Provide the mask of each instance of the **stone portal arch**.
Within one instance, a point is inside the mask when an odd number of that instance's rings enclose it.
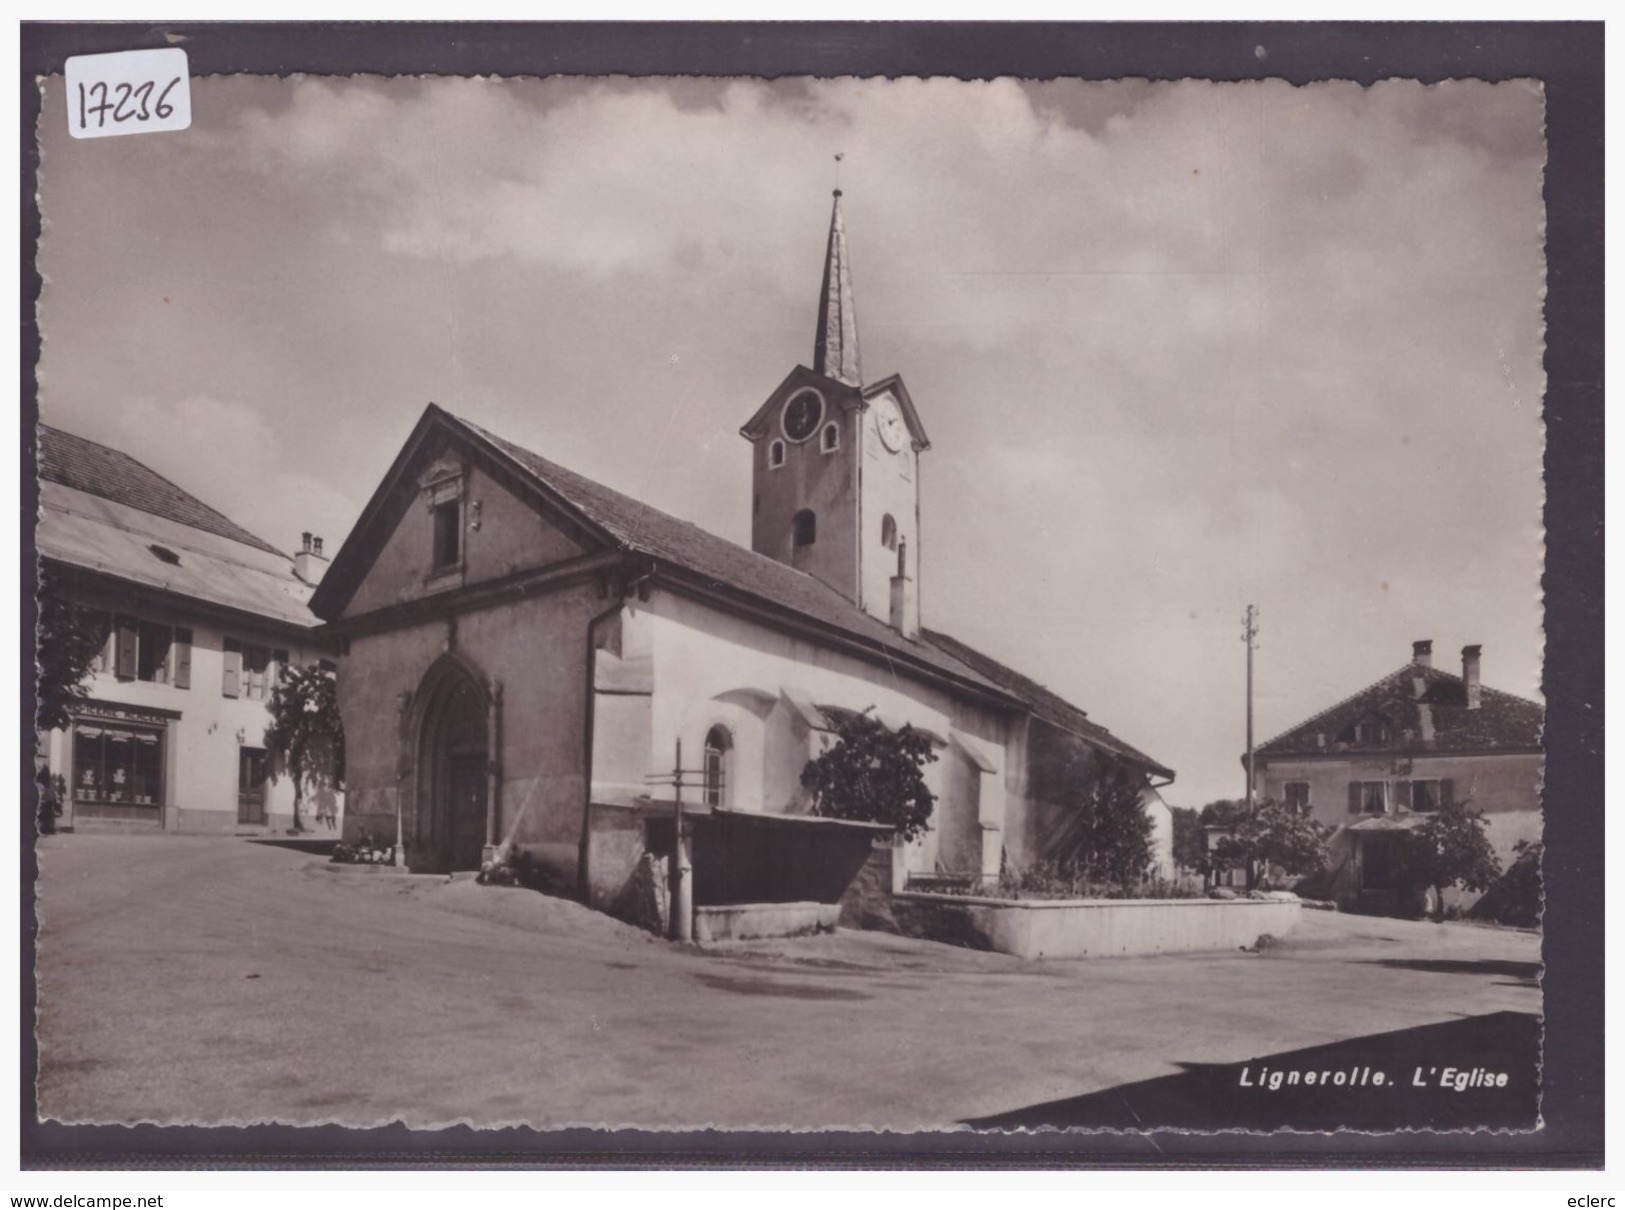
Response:
[[[407,860],[414,869],[448,871],[479,870],[486,847],[495,844],[495,803],[498,790],[498,747],[500,686],[487,681],[470,663],[448,652],[427,671],[414,697],[413,754],[415,800],[413,837]]]

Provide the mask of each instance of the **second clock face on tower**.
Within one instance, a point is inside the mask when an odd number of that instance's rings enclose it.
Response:
[[[883,396],[876,405],[876,419],[878,432],[882,442],[887,449],[894,453],[900,450],[907,435],[907,427],[896,406],[889,397]]]
[[[782,425],[785,436],[793,442],[805,441],[815,432],[823,416],[824,406],[822,397],[814,390],[803,390],[792,397],[785,406],[782,415]]]

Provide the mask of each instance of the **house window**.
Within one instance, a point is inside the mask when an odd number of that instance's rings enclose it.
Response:
[[[165,684],[169,682],[169,657],[173,634],[169,627],[147,622],[140,622],[137,627],[137,646],[136,679],[147,682]]]
[[[768,450],[768,463],[770,468],[776,469],[781,467],[785,464],[786,452],[786,447],[783,441],[775,439],[771,441]]]
[[[82,609],[79,613],[80,624],[91,634],[101,635],[101,648],[90,664],[91,672],[101,674],[111,674],[115,668],[116,629],[112,615],[102,610]]]
[[[1310,796],[1310,785],[1307,781],[1286,782],[1283,787],[1283,795],[1284,803],[1288,810],[1299,815],[1308,815],[1311,809]]]
[[[812,546],[816,540],[816,517],[812,510],[802,509],[793,516],[793,545],[798,548]]]
[[[160,806],[163,801],[162,777],[164,733],[162,729],[125,724],[107,725],[94,722],[76,722],[74,729],[74,796],[78,801],[138,806]]]
[[[1422,779],[1398,783],[1400,806],[1416,812],[1433,812],[1453,802],[1453,781],[1449,779]]]
[[[1357,742],[1363,745],[1373,745],[1385,743],[1389,737],[1388,729],[1384,721],[1380,719],[1368,719],[1363,721],[1358,725]]]
[[[432,513],[433,525],[433,567],[437,570],[455,567],[460,563],[462,555],[461,536],[461,501],[454,498],[434,504]]]
[[[881,526],[881,540],[884,547],[889,550],[895,550],[898,542],[897,526],[894,517],[888,513],[883,516]]]
[[[245,643],[242,648],[242,697],[258,700],[265,700],[268,694],[268,684],[270,677],[271,651],[266,647]]]
[[[1349,782],[1349,813],[1380,815],[1387,813],[1387,783],[1382,781]]]
[[[832,421],[823,428],[821,438],[821,450],[825,453],[835,452],[839,447],[839,426]]]
[[[120,615],[110,621],[110,636],[101,657],[92,664],[96,671],[110,671],[120,680],[137,680],[150,683],[167,684],[172,680],[170,655],[178,634],[190,634],[172,630],[169,626]],[[189,678],[189,649],[186,654],[186,673]]]
[[[727,728],[719,725],[711,728],[706,735],[704,750],[703,777],[703,803],[713,807],[724,805],[728,760],[732,745],[732,738]]]

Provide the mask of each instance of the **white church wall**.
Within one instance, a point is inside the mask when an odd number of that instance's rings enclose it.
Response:
[[[943,739],[938,761],[926,767],[926,783],[939,797],[937,822],[952,827],[951,854],[967,850],[969,869],[981,865],[983,845],[976,807],[983,782],[1004,783],[1005,720],[998,712],[959,700],[944,690],[900,676],[890,670],[670,592],[656,591],[648,602],[629,602],[627,610],[648,632],[654,672],[648,764],[651,773],[670,769],[676,739],[683,739],[686,766],[697,769],[706,733],[713,724],[727,725],[734,735],[732,805],[740,809],[778,812],[805,809],[800,770],[816,749],[813,736],[782,695],[787,687],[806,701],[860,711],[872,707],[888,721],[906,721]],[[990,776],[977,771],[975,798],[962,768],[968,760],[945,742],[954,729],[969,735],[995,766]],[[940,833],[936,830],[908,847],[905,859],[910,870],[933,871],[942,855]],[[1002,810],[1001,794],[991,794],[989,806]]]

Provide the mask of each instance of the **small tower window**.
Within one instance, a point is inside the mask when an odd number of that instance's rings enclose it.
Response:
[[[779,468],[784,465],[786,456],[786,447],[783,441],[775,439],[770,443],[768,451],[768,463],[770,468]]]
[[[799,511],[794,515],[792,524],[793,532],[793,545],[798,548],[813,546],[816,540],[816,517],[813,511],[804,509]]]
[[[883,516],[881,527],[881,540],[884,547],[889,550],[895,550],[898,542],[897,526],[894,517],[888,513]]]
[[[823,427],[821,439],[821,449],[825,454],[839,450],[840,440],[839,424],[832,422]]]
[[[727,779],[728,757],[732,747],[732,737],[727,728],[719,725],[711,728],[706,735],[703,761],[703,803],[708,806],[716,807],[724,804]]]

